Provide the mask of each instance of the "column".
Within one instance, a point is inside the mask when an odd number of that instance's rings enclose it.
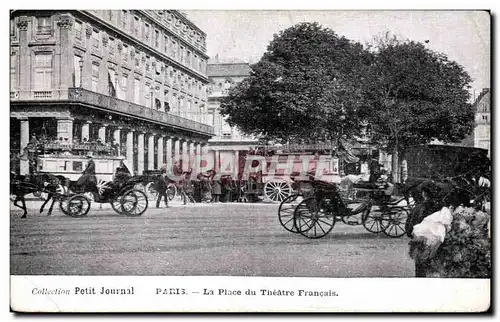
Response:
[[[144,170],[144,132],[140,132],[138,135],[138,175],[142,175]]]
[[[161,169],[164,164],[163,159],[163,148],[164,150],[163,141],[163,137],[161,134],[158,138],[157,143],[158,148],[157,157],[157,161],[158,169]]]
[[[57,121],[57,139],[61,138],[65,139],[67,138],[70,143],[72,142],[73,138],[73,119],[71,118],[58,118]]]
[[[101,141],[102,143],[106,143],[106,129],[107,125],[101,125],[99,128],[98,133],[98,137]]]
[[[168,171],[171,171],[172,169],[172,137],[168,137],[167,141],[166,142],[166,162]]]
[[[33,20],[26,16],[20,16],[18,19],[17,25],[19,32],[19,75],[19,98],[30,98],[30,91],[31,77],[31,59],[30,48],[28,47],[29,41],[31,37],[32,24],[31,21]]]
[[[121,155],[121,136],[120,138],[121,129],[122,128],[118,127],[116,128],[115,129],[113,133],[114,143],[114,144],[118,144],[117,149],[117,155]]]
[[[234,179],[237,179],[239,174],[239,152],[240,151],[236,150],[234,152]]]
[[[127,164],[130,168],[130,169],[132,172],[134,168],[133,159],[133,136],[134,132],[133,130],[129,130],[127,133],[126,142],[126,152]]]
[[[196,158],[195,151],[195,143],[193,142],[192,141],[189,145],[189,165],[193,170],[193,175],[197,175],[197,170],[195,156]]]
[[[196,155],[195,160],[196,158],[196,164],[195,168],[197,173],[199,173],[201,168],[201,163],[202,157],[207,157],[202,155],[201,143],[197,143],[199,144],[196,144]]]
[[[81,133],[81,138],[82,142],[85,141],[85,138],[88,142],[90,139],[90,126],[91,122],[90,121],[86,121],[82,124]]]
[[[21,130],[20,137],[20,153],[23,154],[24,150],[27,146],[29,142],[29,120],[26,116],[26,118],[21,118],[20,121],[20,126]],[[20,174],[23,175],[29,174],[29,162],[26,154],[25,158],[21,158],[20,163]]]
[[[215,158],[215,162],[214,167],[216,172],[218,173],[220,170],[220,151],[218,150],[214,150]]]
[[[147,164],[148,166],[148,170],[153,170],[154,168],[154,142],[155,134],[150,134],[148,137],[148,160]]]
[[[182,166],[183,172],[188,170],[189,168],[189,160],[188,147],[188,143],[187,141],[183,141],[182,144]]]
[[[174,159],[175,161],[179,161],[180,159],[180,139],[176,138],[174,140]]]
[[[56,55],[59,54],[60,64],[54,64],[55,70],[55,74],[60,76],[59,84],[57,84],[57,79],[55,85],[62,89],[66,89],[73,86],[72,73],[68,71],[72,71],[74,67],[73,56],[74,55],[72,45],[72,32],[71,30],[74,22],[74,18],[68,14],[61,14],[58,18],[57,24],[60,29],[59,31],[60,39],[60,46],[56,46]],[[60,68],[60,70],[56,69]]]

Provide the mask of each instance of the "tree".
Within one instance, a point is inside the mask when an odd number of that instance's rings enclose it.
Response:
[[[379,42],[373,61],[361,84],[363,93],[367,108],[362,112],[371,125],[374,140],[382,143],[393,154],[393,178],[398,182],[398,155],[406,147],[413,145],[428,143],[434,139],[446,142],[456,142],[464,138],[471,133],[474,127],[474,111],[472,106],[468,101],[470,96],[469,91],[471,79],[463,67],[453,61],[448,60],[446,55],[427,49],[424,44],[412,41],[395,41],[392,37],[390,42]]]
[[[290,141],[307,139],[312,140],[333,139],[338,136],[341,128],[354,134],[359,130],[357,112],[362,102],[362,96],[357,81],[363,66],[368,66],[371,56],[359,43],[355,43],[316,23],[302,23],[285,30],[274,36],[261,60],[252,66],[250,76],[231,90],[221,103],[221,114],[227,116],[228,124],[238,126],[243,132],[271,139]],[[345,120],[340,119],[340,115],[346,115]]]

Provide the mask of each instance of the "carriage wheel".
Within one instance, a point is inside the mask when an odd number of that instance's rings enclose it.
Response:
[[[128,216],[139,216],[143,214],[146,210],[148,206],[148,200],[146,194],[140,190],[133,189],[124,193],[120,200],[122,208],[124,214]]]
[[[382,224],[384,227],[384,231],[383,229],[384,234],[390,237],[395,238],[402,237],[405,233],[405,224],[408,217],[409,212],[407,209],[400,207],[395,207],[384,213],[382,217]]]
[[[299,203],[297,200],[299,196],[295,194],[289,196],[283,200],[280,204],[278,212],[279,219],[282,226],[287,230],[294,233],[299,233],[295,226],[294,213],[295,209]]]
[[[65,214],[69,216],[79,218],[87,215],[91,207],[90,200],[86,196],[82,194],[78,194],[61,201],[60,204],[60,208],[63,212]]]
[[[293,190],[291,186],[288,182],[284,181],[267,181],[264,186],[264,194],[267,199],[276,202],[282,202],[286,198],[291,195]]]
[[[335,214],[329,211],[328,201],[324,199],[320,200],[316,198],[307,198],[298,204],[294,212],[294,224],[299,233],[308,238],[313,239],[324,237],[333,229],[336,219]]]
[[[171,183],[167,185],[167,196],[169,201],[172,201],[175,197],[177,193],[177,189],[175,185],[176,184]]]
[[[122,206],[120,202],[121,201],[121,197],[119,196],[120,197],[116,197],[110,201],[112,208],[115,212],[119,214],[123,214],[123,211]]]
[[[363,214],[363,226],[370,232],[375,233],[379,233],[383,231],[385,227],[384,227],[382,222],[383,216],[382,212],[378,209],[376,211],[372,211],[369,207]]]
[[[148,200],[157,200],[159,194],[157,190],[155,188],[155,184],[154,182],[150,182],[144,187],[145,191],[148,198]]]

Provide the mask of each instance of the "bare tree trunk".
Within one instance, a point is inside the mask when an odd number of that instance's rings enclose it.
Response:
[[[398,140],[396,137],[395,143],[392,154],[391,166],[392,168],[392,174],[393,182],[395,183],[399,183],[399,174],[400,168],[399,170],[398,145]]]

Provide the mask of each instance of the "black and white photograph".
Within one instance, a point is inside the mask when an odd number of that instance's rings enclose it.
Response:
[[[209,312],[362,312],[409,311],[486,312],[490,307],[490,279],[492,275],[491,202],[492,197],[491,92],[491,10],[333,10],[283,9],[239,10],[114,8],[93,10],[10,10],[10,85],[9,132],[10,159],[9,268],[11,278],[10,305],[12,312]],[[426,292],[406,301],[399,298],[411,290]],[[367,285],[364,294],[355,295],[352,290]]]

